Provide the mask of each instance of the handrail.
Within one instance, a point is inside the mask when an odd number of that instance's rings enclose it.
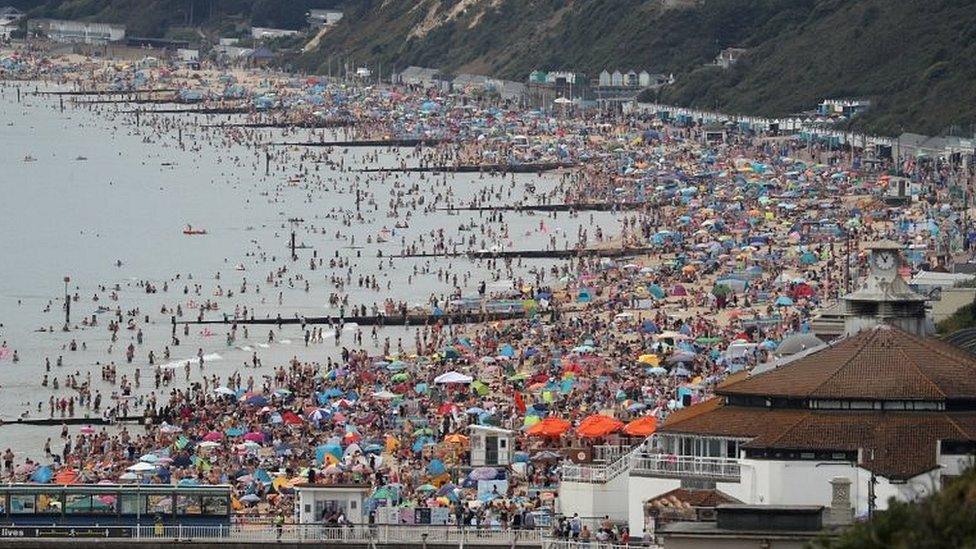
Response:
[[[561,481],[580,482],[604,483],[612,480],[630,468],[631,457],[639,451],[642,446],[636,446],[629,451],[618,458],[614,461],[604,465],[586,465],[566,464],[561,467]]]
[[[123,538],[135,541],[161,540],[181,542],[287,542],[323,542],[327,545],[358,544],[422,545],[426,543],[452,545],[492,545],[541,547],[544,529],[514,529],[463,527],[448,525],[413,526],[389,525],[361,525],[283,524],[279,526],[255,523],[224,525],[167,525],[159,524],[98,527],[58,526],[41,528],[13,526],[7,529],[23,531],[24,537],[65,537],[69,532],[83,530],[85,538]]]
[[[737,459],[731,458],[687,456],[660,453],[636,454],[632,459],[631,469],[633,473],[657,476],[679,476],[704,477],[722,480],[739,481],[741,473],[741,467]]]

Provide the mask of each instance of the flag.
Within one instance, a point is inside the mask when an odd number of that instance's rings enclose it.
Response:
[[[520,413],[523,414],[526,412],[526,406],[524,402],[523,398],[520,392],[516,391],[514,397],[515,404]]]

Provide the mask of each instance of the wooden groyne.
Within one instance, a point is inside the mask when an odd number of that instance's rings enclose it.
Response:
[[[118,423],[141,423],[145,420],[144,416],[121,416],[110,420],[100,417],[74,417],[30,418],[6,419],[0,420],[0,426],[18,425],[35,426],[83,425],[112,425]]]
[[[479,312],[465,313],[425,314],[348,316],[344,317],[331,316],[311,317],[295,317],[235,319],[231,317],[225,317],[221,319],[202,319],[177,321],[173,318],[173,324],[213,324],[270,325],[293,325],[297,324],[316,325],[321,325],[325,324],[337,326],[343,324],[354,324],[362,326],[419,326],[442,322],[455,324],[488,322],[524,318],[527,313],[523,310],[511,311]]]
[[[357,171],[362,172],[398,172],[402,173],[415,172],[474,173],[482,172],[489,173],[539,173],[561,169],[574,167],[574,164],[560,163],[533,163],[529,164],[498,164],[427,166],[399,168],[365,168]]]
[[[407,147],[430,146],[453,141],[449,139],[432,139],[406,138],[404,139],[352,140],[342,141],[317,141],[295,142],[274,142],[269,144],[273,146],[291,146],[314,147]]]
[[[490,251],[444,252],[418,253],[410,253],[385,256],[393,258],[467,257],[473,259],[518,258],[561,259],[584,257],[603,257],[612,258],[627,257],[651,253],[653,248],[641,247],[643,248],[622,248],[614,249],[604,248],[582,249],[548,250],[512,250]]]
[[[515,205],[479,206],[461,206],[436,208],[440,211],[536,211],[550,212],[555,211],[559,212],[568,211],[607,211],[640,210],[650,204],[646,202],[586,202],[580,203],[535,204]]]
[[[77,105],[120,104],[134,104],[157,105],[193,105],[203,103],[204,99],[185,99],[163,98],[138,98],[136,99],[111,99],[75,100],[72,102]]]
[[[204,125],[203,127],[212,128],[302,128],[313,129],[334,128],[349,127],[355,125],[355,121],[349,120],[303,120],[301,121],[273,121],[213,124]],[[250,113],[257,112],[252,109],[245,112]],[[265,109],[258,112],[265,112],[271,109]]]
[[[160,88],[158,89],[117,90],[82,90],[60,91],[43,91],[31,92],[35,95],[68,96],[101,96],[124,95],[132,95],[162,93],[170,93],[179,91],[175,88]]]

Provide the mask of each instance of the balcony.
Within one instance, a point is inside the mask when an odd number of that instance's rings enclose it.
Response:
[[[740,472],[740,465],[738,460],[730,458],[715,458],[691,456],[680,456],[668,454],[638,454],[631,458],[630,474],[634,476],[643,476],[665,478],[697,478],[711,480],[718,482],[739,482],[741,477]]]

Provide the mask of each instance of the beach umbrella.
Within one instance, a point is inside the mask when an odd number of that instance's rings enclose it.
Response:
[[[443,462],[439,459],[433,459],[427,466],[427,473],[433,476],[438,476],[442,474],[447,470]]]
[[[479,467],[474,469],[469,473],[468,478],[478,481],[483,480],[492,480],[496,478],[498,474],[497,470],[492,467]]]
[[[154,464],[159,460],[159,456],[154,454],[150,453],[144,455],[139,458],[139,461]]]
[[[531,458],[532,461],[558,461],[562,460],[564,456],[556,452],[551,451],[547,450],[543,450],[532,455]]]
[[[455,433],[447,435],[444,439],[444,443],[445,442],[452,444],[462,445],[468,443],[469,440],[466,436],[459,433]]]
[[[95,433],[95,429],[90,425],[86,425],[80,429],[80,433],[84,435],[91,435]]]
[[[206,442],[215,442],[223,440],[224,436],[223,434],[217,431],[211,431],[206,433],[202,440]]]
[[[262,499],[255,494],[247,494],[239,499],[240,502],[248,504],[254,504],[260,501]]]
[[[126,470],[137,473],[146,472],[150,471],[155,470],[155,466],[151,464],[146,462],[140,461],[126,468]]]
[[[570,422],[553,416],[549,416],[527,429],[526,432],[527,436],[556,438],[561,436],[567,432],[571,426]]]
[[[419,492],[429,493],[433,493],[437,491],[436,487],[430,484],[422,484],[415,489]]]
[[[656,417],[652,416],[644,416],[628,422],[622,429],[625,435],[633,436],[646,437],[651,435],[656,431],[657,423]]]
[[[265,437],[264,433],[258,432],[250,432],[243,435],[243,440],[250,441],[258,443],[262,443],[265,441]]]
[[[614,418],[600,414],[594,414],[585,418],[579,425],[576,430],[578,436],[586,438],[597,438],[606,436],[619,430],[623,427],[623,422]]]
[[[237,437],[242,435],[246,432],[242,429],[237,427],[231,427],[224,431],[225,435],[232,437]]]
[[[664,368],[659,366],[655,366],[647,369],[646,368],[646,372],[651,375],[657,376],[666,374],[667,370]]]
[[[386,485],[376,489],[370,497],[370,499],[377,500],[392,500],[398,498],[398,490],[394,487],[390,485]]]
[[[794,304],[793,300],[786,296],[779,296],[775,301],[775,305],[779,307],[786,307],[793,306]]]
[[[236,392],[226,387],[221,386],[214,390],[214,393],[225,396],[236,396]]]
[[[637,361],[640,363],[645,364],[652,366],[658,366],[660,363],[660,359],[657,355],[653,354],[643,354],[639,356]]]
[[[261,407],[266,406],[269,402],[267,398],[263,395],[257,394],[259,395],[253,395],[245,399],[245,404],[250,406]]]

